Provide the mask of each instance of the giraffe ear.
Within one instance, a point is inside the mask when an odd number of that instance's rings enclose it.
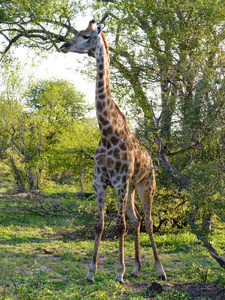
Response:
[[[97,34],[99,35],[102,31],[102,24],[98,24],[97,27]]]

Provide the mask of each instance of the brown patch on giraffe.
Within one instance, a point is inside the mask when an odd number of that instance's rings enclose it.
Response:
[[[99,89],[98,87],[97,93],[98,91],[98,94],[100,94],[104,92],[104,87],[102,85]]]
[[[105,154],[104,156],[102,155],[98,156],[96,156],[95,159],[98,165],[101,166],[101,165],[105,165]]]
[[[111,102],[109,108],[111,111],[112,111],[114,107],[113,102]]]
[[[97,101],[96,105],[97,111],[100,111],[98,112],[102,111],[103,107],[101,102],[99,101]]]
[[[101,138],[102,144],[102,145],[106,148],[107,141],[105,137],[103,137]]]
[[[127,137],[127,136],[124,131],[121,130],[120,135],[121,137],[121,141],[125,142],[125,141]]]
[[[113,133],[113,129],[112,126],[107,127],[106,129],[102,129],[102,131],[101,131],[103,135],[107,136],[112,134]]]
[[[98,82],[100,81],[98,81],[97,88],[98,89],[102,88],[103,84],[103,81]]]
[[[106,153],[105,149],[101,148],[97,148],[95,151],[95,155],[100,154]]]
[[[117,175],[119,176],[116,176],[115,180],[119,182],[121,181],[121,176]]]
[[[101,80],[103,79],[104,73],[102,72],[98,72],[98,79]]]
[[[121,157],[123,161],[127,161],[128,159],[128,154],[129,153],[126,152],[122,153]]]
[[[114,163],[114,159],[110,158],[112,157],[107,157],[106,163],[108,168],[113,167]]]
[[[99,121],[103,127],[104,126],[105,126],[109,124],[109,120],[104,118],[104,117],[101,116],[103,115],[99,115]]]
[[[117,138],[118,137],[120,141],[120,132],[119,127],[117,122],[116,125],[114,127],[114,132]]]
[[[124,175],[122,178],[122,183],[125,183],[127,180],[127,175]]]
[[[109,156],[113,155],[113,151],[114,152],[112,148],[111,150],[107,152],[107,156],[108,154]]]
[[[98,166],[96,167],[97,173],[99,173],[101,172],[101,170]]]
[[[107,150],[111,148],[112,146],[110,140],[107,139],[106,146],[106,148]]]
[[[120,158],[121,154],[121,152],[119,148],[115,148],[113,151],[113,155],[116,159]]]
[[[98,99],[102,99],[100,100],[105,99],[105,94],[103,93],[98,95]]]
[[[106,174],[106,167],[104,165],[101,169],[101,172],[104,174]]]
[[[106,111],[103,111],[103,115],[109,119],[110,119],[110,114],[108,110],[104,110]]]
[[[118,113],[116,111],[112,111],[111,114],[111,118],[113,118],[117,119],[118,117]]]
[[[98,68],[101,72],[103,69],[103,64],[98,64]]]
[[[125,135],[126,133],[127,137],[130,133],[130,131],[126,125],[124,128]]]
[[[121,161],[116,161],[115,165],[115,169],[118,174],[120,171],[121,165]]]
[[[125,144],[122,140],[120,144],[120,149],[124,151],[128,149],[127,148],[126,142]]]
[[[117,123],[116,119],[111,119],[111,123],[113,127],[115,127]]]

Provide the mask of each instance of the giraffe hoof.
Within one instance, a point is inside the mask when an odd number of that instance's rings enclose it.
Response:
[[[166,275],[161,275],[157,277],[159,278],[157,279],[164,281],[166,280]]]

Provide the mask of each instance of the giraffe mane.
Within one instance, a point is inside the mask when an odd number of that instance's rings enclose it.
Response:
[[[101,36],[103,40],[107,55],[109,58],[109,48],[106,41],[105,36],[101,31]]]
[[[115,107],[117,111],[121,116],[123,120],[125,125],[127,125],[126,117],[125,116],[121,111],[116,103],[114,102],[115,103]]]
[[[110,60],[109,55],[109,48],[106,41],[105,35],[101,32],[101,36],[103,40],[107,55]],[[122,117],[123,120],[126,125],[127,123],[125,115],[121,112],[121,111],[117,104],[114,102],[115,103],[115,107],[117,111]]]

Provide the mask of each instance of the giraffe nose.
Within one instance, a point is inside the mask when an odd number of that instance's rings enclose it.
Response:
[[[88,50],[88,56],[95,57],[95,54],[93,50]]]
[[[59,49],[60,52],[67,53],[69,52],[69,46],[70,46],[68,42],[67,42],[63,44]]]

